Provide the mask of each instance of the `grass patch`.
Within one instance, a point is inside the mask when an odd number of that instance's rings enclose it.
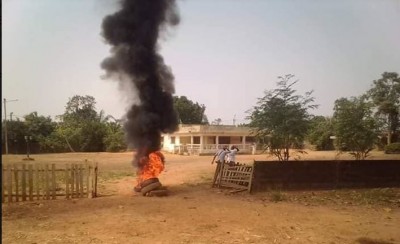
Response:
[[[270,200],[273,202],[278,202],[286,200],[286,196],[280,191],[272,191],[270,196]]]
[[[103,181],[104,182],[108,181],[119,180],[126,177],[135,177],[136,175],[136,174],[132,172],[122,171],[101,171],[98,173],[98,177],[99,181]]]
[[[350,205],[361,206],[363,205],[400,206],[400,188],[375,188],[371,189],[351,189],[330,190],[298,192],[288,192],[287,197],[289,201],[294,202],[304,203],[307,205],[325,205],[329,204],[342,205]]]

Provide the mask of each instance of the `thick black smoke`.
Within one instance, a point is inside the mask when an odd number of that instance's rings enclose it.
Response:
[[[168,25],[177,25],[179,21],[175,0],[123,0],[121,10],[104,18],[102,26],[104,39],[112,46],[111,51],[112,55],[104,60],[101,65],[106,71],[109,76],[117,75],[121,82],[132,82],[138,93],[131,96],[138,96],[141,104],[133,104],[127,114],[127,121],[125,126],[128,142],[138,151],[135,162],[141,157],[160,149],[161,133],[170,133],[176,130],[178,125],[177,115],[174,109],[172,93],[174,93],[173,76],[170,70],[165,64],[162,57],[157,52],[157,41],[161,32],[165,31]]]

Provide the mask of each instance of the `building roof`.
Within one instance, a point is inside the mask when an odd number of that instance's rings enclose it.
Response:
[[[180,124],[179,127],[178,131],[177,131],[171,134],[174,135],[195,135],[193,134],[202,135],[230,135],[243,136],[247,136],[251,134],[251,129],[250,127],[246,127],[240,126],[240,127],[232,125],[198,125]]]

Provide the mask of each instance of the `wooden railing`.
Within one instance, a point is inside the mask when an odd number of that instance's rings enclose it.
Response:
[[[220,188],[220,187],[233,188],[236,192],[241,191],[246,191],[250,192],[251,190],[253,176],[253,172],[254,168],[253,165],[238,164],[230,166],[226,163],[220,164],[220,162],[217,166],[214,176],[212,186]]]
[[[232,144],[202,144],[204,145],[196,144],[186,144],[184,145],[175,145],[174,148],[173,153],[178,154],[182,154],[186,153],[190,155],[197,155],[201,153],[206,153],[211,154],[215,153],[218,149],[222,149],[225,146],[229,148]],[[235,146],[239,149],[240,153],[251,153],[253,150],[253,145],[251,144],[235,144]]]
[[[32,164],[8,164],[2,165],[2,202],[11,202],[55,199],[60,196],[65,196],[66,199],[72,198],[97,197],[97,163],[73,164],[66,164],[64,168],[56,168],[56,164]]]

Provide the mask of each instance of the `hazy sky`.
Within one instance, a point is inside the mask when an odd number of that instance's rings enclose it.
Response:
[[[400,0],[308,0],[275,0],[185,0],[178,1],[181,23],[160,41],[161,52],[175,76],[176,95],[185,95],[190,99],[206,106],[206,114],[210,122],[220,117],[224,124],[232,124],[235,114],[237,123],[243,123],[247,112],[266,91],[275,88],[278,76],[293,73],[300,82],[295,87],[301,94],[314,89],[314,96],[320,107],[311,113],[319,115],[332,115],[334,101],[341,97],[359,96],[369,89],[374,79],[378,79],[384,71],[400,72]],[[105,44],[101,36],[101,24],[104,17],[118,9],[117,1],[107,0],[3,0],[2,5],[2,97],[9,100],[18,99],[18,101],[7,103],[7,113],[20,117],[36,110],[40,115],[53,117],[63,113],[68,99],[74,95],[90,95],[95,97],[98,111],[102,110],[117,118],[124,116],[128,103],[118,88],[117,82],[100,78],[105,72],[99,68],[101,61],[109,55],[109,46]]]

